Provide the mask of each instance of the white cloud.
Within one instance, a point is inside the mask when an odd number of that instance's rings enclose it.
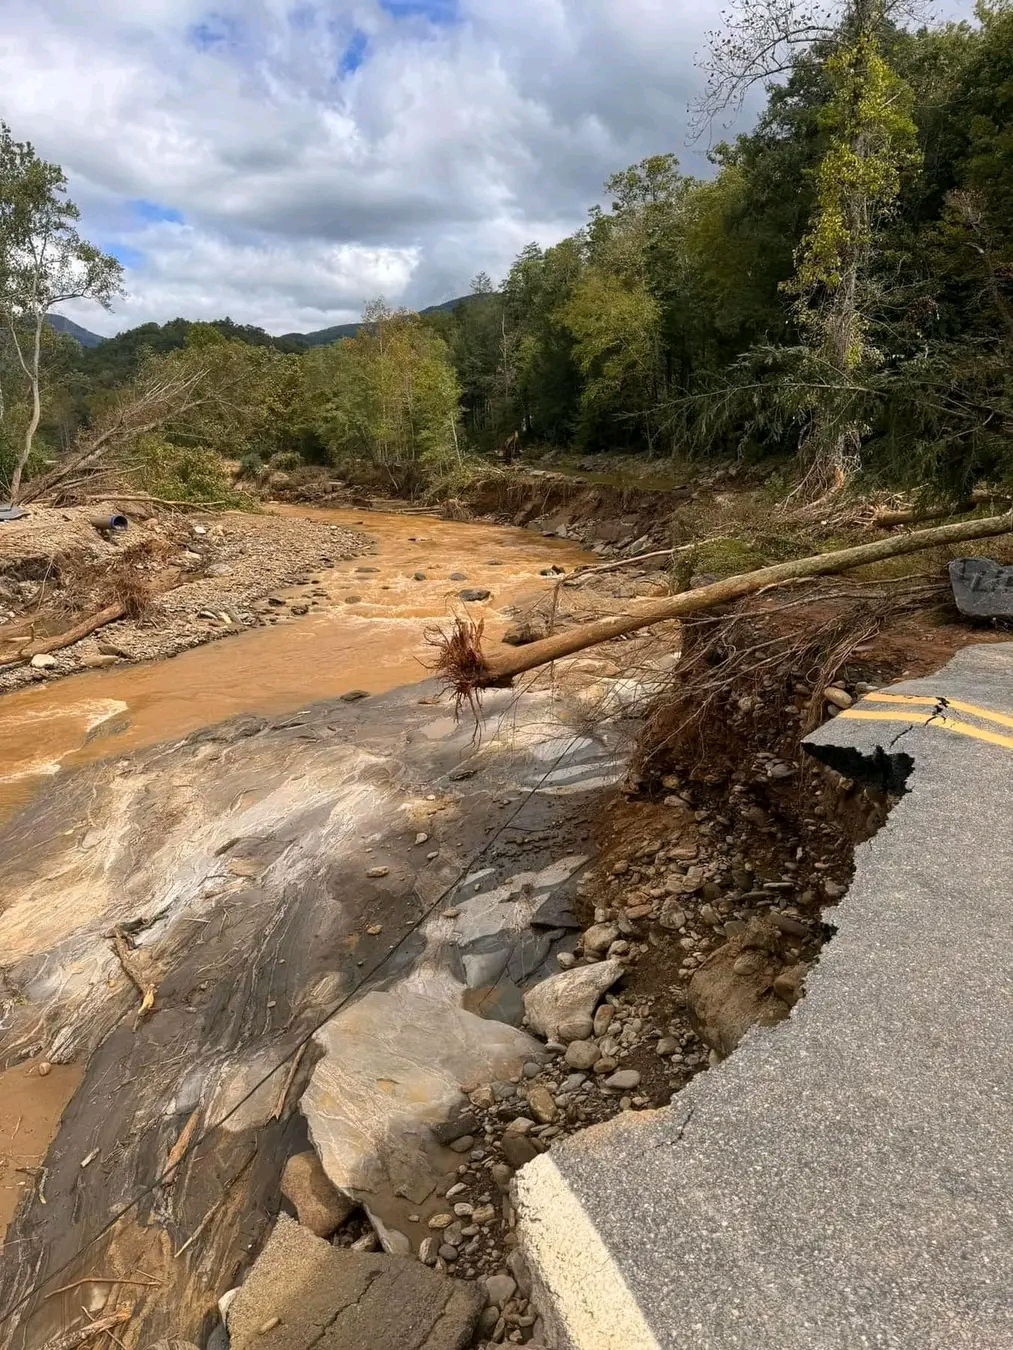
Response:
[[[471,0],[228,0],[133,0],[129,9],[116,0],[5,0],[5,43],[0,53],[0,110],[16,133],[65,166],[89,236],[124,256],[130,297],[112,316],[81,308],[72,317],[104,333],[151,319],[222,315],[281,331],[347,321],[374,294],[421,306],[460,293],[480,267],[500,276],[525,241],[551,242],[579,224],[607,174],[648,153],[672,149],[697,170],[702,159],[684,150],[685,106],[698,80],[691,60],[718,0]]]
[[[225,236],[174,222],[157,222],[136,233],[132,244],[144,257],[143,265],[128,270],[127,283],[135,276],[143,278],[143,286],[135,285],[110,315],[85,302],[62,307],[70,318],[105,335],[154,319],[158,321],[179,316],[203,321],[230,315],[237,322],[255,324],[273,332],[308,330],[359,317],[363,296],[399,296],[405,293],[420,259],[417,248],[389,248],[300,240],[239,243]]]

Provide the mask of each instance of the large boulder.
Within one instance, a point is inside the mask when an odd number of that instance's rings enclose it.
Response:
[[[956,605],[961,614],[969,617],[1013,620],[1013,567],[1001,565],[989,558],[958,558],[949,563],[949,575]]]
[[[518,1028],[477,1016],[451,1001],[461,988],[434,979],[431,993],[421,992],[422,980],[414,986],[402,985],[386,991],[372,991],[337,1014],[315,1034],[322,1052],[300,1104],[325,1172],[337,1188],[366,1208],[387,1251],[408,1251],[406,1216],[432,1194],[440,1180],[459,1163],[458,1155],[446,1151],[433,1130],[468,1106],[466,1092],[481,1084],[518,1076],[526,1062],[539,1060],[544,1053],[540,1044]]]
[[[558,1040],[560,1025],[579,1018],[590,1019],[600,998],[625,972],[620,960],[610,959],[564,971],[539,983],[524,994],[524,1006],[528,1025],[533,1031],[549,1040]]]
[[[470,1345],[485,1299],[478,1286],[449,1278],[410,1258],[334,1248],[283,1214],[228,1310],[229,1350],[375,1350],[463,1350]]]

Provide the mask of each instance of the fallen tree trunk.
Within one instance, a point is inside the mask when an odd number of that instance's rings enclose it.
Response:
[[[0,669],[24,663],[36,655],[48,654],[69,646],[102,627],[126,615],[126,606],[118,600],[84,619],[72,628],[54,636],[40,640],[23,649],[15,658],[0,663]]]
[[[912,524],[927,520],[964,514],[976,509],[977,503],[973,500],[969,499],[955,504],[893,509],[880,508],[873,516],[873,524],[883,529],[899,525]]]
[[[37,641],[22,649],[17,656],[0,662],[0,671],[30,661],[33,656],[47,654],[69,647],[99,629],[128,615],[135,616],[137,611],[132,608],[132,597],[112,601],[106,606],[81,620],[74,626],[60,633]],[[172,570],[168,580],[144,593],[144,600],[166,593],[184,582],[178,571]]]
[[[508,685],[516,675],[610,639],[662,622],[719,606],[771,586],[805,577],[825,575],[930,548],[999,535],[1013,530],[1013,510],[1003,515],[931,528],[844,549],[769,566],[646,605],[639,613],[617,615],[487,658],[477,648],[467,666],[458,673],[455,666],[444,661],[437,666],[446,681],[465,699],[478,688]]]

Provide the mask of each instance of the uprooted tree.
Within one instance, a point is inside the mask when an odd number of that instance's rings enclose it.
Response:
[[[121,264],[80,237],[76,225],[80,212],[66,194],[66,178],[60,166],[41,160],[30,143],[15,141],[7,124],[0,122],[0,321],[9,358],[3,372],[15,389],[0,388],[0,429],[13,454],[9,483],[10,500],[17,500],[24,471],[29,460],[41,417],[43,337],[47,316],[57,304],[87,297],[108,308],[121,286]]]

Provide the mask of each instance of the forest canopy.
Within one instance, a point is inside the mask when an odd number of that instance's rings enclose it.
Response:
[[[528,244],[498,286],[483,273],[456,307],[419,315],[371,304],[355,337],[311,349],[232,322],[148,324],[88,350],[43,325],[15,265],[33,236],[7,202],[28,167],[64,213],[50,214],[77,269],[78,291],[108,305],[119,284],[118,266],[79,239],[61,173],[4,132],[0,228],[0,388],[0,474],[10,490],[19,462],[30,481],[106,436],[120,470],[144,483],[155,460],[163,481],[172,457],[210,455],[279,468],[307,462],[371,466],[399,490],[415,492],[516,437],[522,446],[657,456],[794,460],[800,490],[817,497],[860,475],[899,485],[926,483],[958,493],[980,480],[1009,481],[1013,469],[1013,4],[979,3],[975,22],[905,28],[865,0],[842,9],[836,24],[787,52],[784,71],[766,82],[766,102],[752,131],[713,147],[710,177],[685,176],[674,153],[661,152],[613,174],[580,230],[550,247]],[[756,25],[791,11],[772,0],[716,46],[711,69],[731,88],[747,67]],[[39,378],[24,359],[39,332]],[[27,458],[23,449],[37,394],[38,414]]]

